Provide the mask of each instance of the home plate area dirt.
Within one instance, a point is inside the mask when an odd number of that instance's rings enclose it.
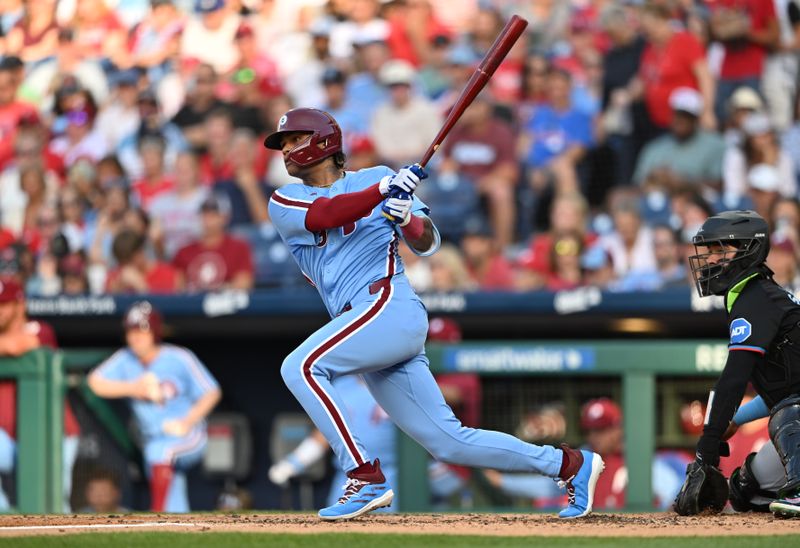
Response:
[[[350,533],[445,534],[509,536],[590,536],[612,537],[629,536],[640,537],[770,535],[793,534],[800,532],[800,520],[779,520],[768,514],[728,514],[708,516],[682,517],[670,513],[658,514],[595,514],[584,519],[564,521],[551,515],[533,514],[415,514],[373,515],[346,522],[327,523],[310,514],[207,514],[173,515],[163,514],[40,516],[10,515],[0,516],[0,536],[83,533],[91,531],[108,532],[126,530],[131,532],[148,530],[194,532],[315,533],[346,532]]]

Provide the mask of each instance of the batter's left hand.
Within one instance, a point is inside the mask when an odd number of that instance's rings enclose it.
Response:
[[[402,168],[394,175],[387,175],[379,182],[379,189],[382,195],[387,196],[401,192],[413,193],[420,182],[428,176],[424,169],[417,164],[410,166],[406,166]]]
[[[410,219],[411,209],[413,202],[411,195],[405,192],[398,192],[390,195],[383,203],[382,208],[382,212],[391,222],[405,226]]]
[[[166,434],[171,436],[180,437],[186,436],[191,429],[187,421],[180,419],[174,419],[172,420],[165,420],[162,424],[162,431]]]

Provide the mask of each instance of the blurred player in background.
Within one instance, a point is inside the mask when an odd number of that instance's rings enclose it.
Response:
[[[377,459],[372,462],[346,411],[346,396],[339,393],[331,382],[341,375],[361,374],[378,403],[399,427],[428,450],[434,458],[449,463],[508,471],[535,472],[563,481],[570,494],[570,504],[559,515],[568,519],[591,513],[593,488],[602,470],[602,459],[595,453],[530,445],[509,435],[462,426],[446,403],[430,371],[423,349],[428,326],[426,310],[406,279],[397,250],[401,238],[416,253],[428,256],[437,250],[440,238],[424,204],[412,195],[419,183],[428,175],[418,166],[404,167],[397,173],[382,166],[346,173],[341,130],[330,114],[316,109],[300,108],[286,112],[265,141],[265,147],[282,151],[288,173],[304,182],[288,184],[272,194],[269,207],[270,217],[304,274],[317,288],[333,320],[313,334],[284,360],[281,371],[285,382],[333,448],[348,479],[338,503],[321,510],[319,516],[326,520],[349,519],[390,504],[394,495]]]
[[[80,511],[80,513],[93,513],[112,514],[127,513],[131,511],[120,504],[121,498],[121,490],[118,477],[109,470],[95,469],[91,474],[86,483],[84,495],[86,504]]]
[[[628,477],[623,451],[623,435],[622,412],[617,403],[608,398],[596,398],[585,403],[581,408],[580,425],[585,435],[586,449],[601,455],[606,465],[605,471],[597,483],[595,491],[595,507],[608,510],[624,508]],[[668,509],[682,484],[682,474],[691,459],[672,451],[663,451],[655,456],[652,466],[652,488],[655,498],[655,505],[661,509]],[[537,508],[547,501],[551,503],[558,499],[551,486],[542,476],[513,474],[487,474],[489,481],[508,495],[525,497],[537,500]],[[558,421],[551,419],[547,422],[567,426],[563,415]],[[553,414],[553,405],[542,409],[540,413]]]
[[[362,441],[380,461],[382,471],[388,483],[395,484],[398,476],[397,447],[397,430],[387,414],[375,401],[364,381],[359,375],[347,375],[336,378],[332,383],[337,392],[345,397],[347,412]],[[304,440],[289,455],[269,468],[269,479],[278,486],[286,486],[290,479],[302,474],[327,454],[329,446],[325,437],[319,430],[315,431]],[[341,494],[341,489],[348,481],[345,471],[335,463],[335,471],[328,497],[328,505],[335,505]],[[399,498],[395,495],[390,505],[378,510],[397,511],[399,507]]]
[[[150,483],[151,510],[157,512],[189,512],[189,506],[185,470],[201,460],[207,441],[205,418],[221,399],[221,392],[216,381],[193,353],[186,348],[162,343],[162,319],[160,314],[149,302],[141,301],[134,304],[127,312],[124,319],[127,347],[118,351],[92,372],[88,379],[89,386],[97,395],[107,398],[130,398],[136,422],[143,438],[143,452]]]
[[[44,322],[27,319],[24,289],[15,277],[1,277],[0,282],[0,356],[17,357],[37,348],[46,347],[53,349],[57,348],[57,342],[53,328]],[[16,383],[9,380],[0,380],[0,473],[10,473],[14,469],[16,457],[17,417],[17,398]],[[72,481],[72,469],[77,455],[80,429],[68,403],[65,402],[64,415],[64,439],[62,452],[63,464],[64,512],[69,512]],[[0,511],[8,510],[9,502],[0,484]]]
[[[332,384],[340,394],[346,395],[347,411],[363,442],[380,460],[382,470],[389,484],[395,484],[398,476],[397,437],[399,433],[387,414],[375,401],[363,379],[356,375],[346,375],[335,379]],[[454,408],[455,414],[464,424],[473,425],[477,423],[480,406],[480,385],[476,375],[456,374],[437,375],[436,379],[448,405]],[[302,474],[327,453],[329,446],[324,436],[319,430],[315,430],[288,455],[269,469],[269,481],[285,487],[290,479]],[[448,497],[465,488],[469,475],[460,467],[432,461],[429,466],[429,479],[431,494],[438,499]],[[448,318],[431,318],[428,334],[428,342],[453,343],[461,340],[461,332],[457,324]],[[340,488],[348,482],[345,472],[334,462],[335,473],[328,498],[328,505],[334,505],[340,496]],[[397,511],[400,505],[396,494],[387,511]]]

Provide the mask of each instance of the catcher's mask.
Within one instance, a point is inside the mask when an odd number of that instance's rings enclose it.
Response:
[[[724,295],[744,274],[765,261],[769,251],[769,241],[768,226],[765,220],[753,211],[730,211],[708,218],[693,239],[696,254],[688,258],[698,293],[702,297],[712,295]]]

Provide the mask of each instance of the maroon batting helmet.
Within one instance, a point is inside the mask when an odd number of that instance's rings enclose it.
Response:
[[[264,142],[266,148],[276,150],[282,150],[281,137],[289,133],[298,132],[308,133],[310,137],[297,145],[289,152],[286,159],[301,167],[308,167],[342,150],[342,135],[341,130],[335,119],[329,114],[321,110],[310,108],[297,108],[288,111],[280,119],[276,131],[267,136]]]
[[[133,304],[126,313],[124,318],[123,325],[125,330],[138,329],[151,332],[156,342],[160,341],[162,337],[162,333],[163,323],[161,315],[148,301],[140,301]]]

